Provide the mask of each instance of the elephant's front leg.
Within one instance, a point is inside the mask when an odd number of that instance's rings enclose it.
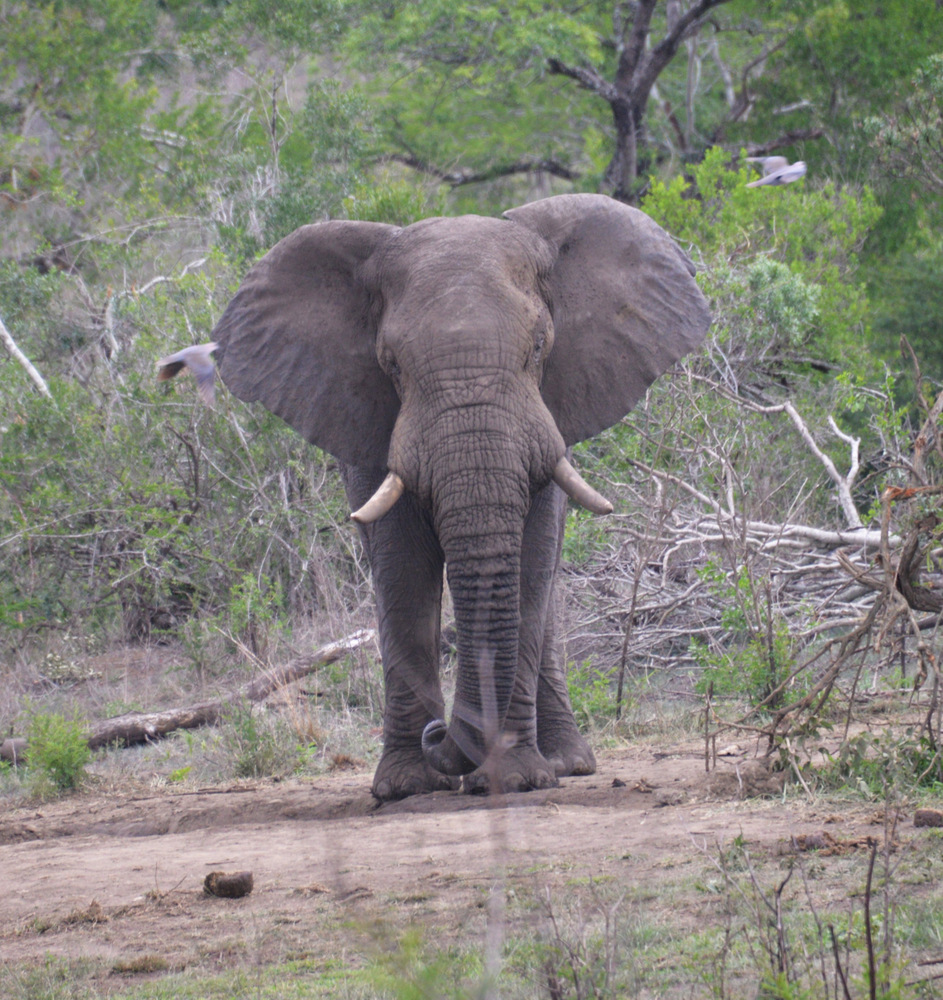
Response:
[[[569,697],[566,679],[565,659],[557,633],[557,594],[552,595],[546,623],[537,690],[537,736],[539,748],[554,768],[557,777],[594,774],[596,770],[595,756],[588,742],[579,732]]]
[[[546,636],[553,637],[553,623],[549,621],[553,600],[554,581],[559,560],[566,500],[561,490],[551,483],[534,496],[524,527],[522,548],[520,600],[521,616],[518,664],[512,696],[504,726],[504,739],[493,759],[464,779],[466,791],[485,792],[494,787],[496,773],[503,791],[521,791],[555,785],[557,776],[577,772],[562,766],[560,741],[552,740],[545,746],[541,738],[543,732],[539,711],[544,684],[540,677],[545,657]],[[571,711],[572,732],[566,731],[567,740],[578,736]],[[549,728],[564,735],[564,728],[555,724]]]
[[[556,587],[556,579],[562,551],[567,507],[566,499],[560,490],[551,485],[544,491],[551,494],[543,519],[536,528],[546,540],[546,549],[553,545],[553,567],[548,598],[542,617],[534,622],[535,628],[540,628],[536,698],[537,745],[553,767],[557,777],[593,774],[596,769],[596,761],[589,743],[579,732],[568,693],[565,659],[559,636],[559,600]]]
[[[360,529],[371,568],[376,600],[379,638],[384,674],[385,700],[382,755],[374,779],[372,792],[379,800],[391,800],[429,791],[458,788],[458,780],[433,770],[425,761],[421,749],[421,733],[428,722],[443,715],[443,698],[439,681],[439,654],[443,567],[443,556],[427,518],[410,494],[405,494],[383,518]],[[343,471],[344,483],[352,509],[358,509],[378,489],[386,470],[347,467]]]

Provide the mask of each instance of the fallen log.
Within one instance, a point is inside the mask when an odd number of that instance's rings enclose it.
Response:
[[[157,740],[179,729],[189,729],[216,724],[230,706],[241,701],[261,702],[275,690],[303,677],[315,670],[336,661],[348,653],[376,638],[376,630],[360,630],[339,641],[323,646],[314,653],[266,671],[231,695],[193,705],[154,712],[132,712],[98,722],[90,728],[86,739],[91,750],[110,745],[130,746]],[[0,760],[12,763],[23,763],[28,755],[28,744],[24,738],[9,738],[0,745]]]
[[[0,760],[13,764],[24,763],[25,761],[27,740],[23,738],[7,738],[0,746]]]

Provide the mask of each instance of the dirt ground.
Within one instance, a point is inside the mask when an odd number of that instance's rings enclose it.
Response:
[[[882,834],[866,804],[836,814],[790,789],[784,799],[780,781],[745,749],[731,748],[708,775],[697,743],[666,749],[635,748],[601,753],[596,776],[565,779],[557,789],[492,799],[440,792],[378,807],[369,792],[371,773],[364,767],[310,780],[264,781],[224,788],[104,797],[86,793],[45,805],[11,809],[0,817],[0,960],[28,964],[47,956],[91,958],[115,966],[157,955],[168,969],[223,967],[237,955],[261,962],[330,954],[350,947],[349,922],[384,921],[394,934],[413,921],[433,929],[441,942],[484,932],[489,889],[498,881],[507,892],[565,892],[567,886],[595,877],[657,892],[674,870],[710,871],[710,855],[739,836],[754,852],[775,857],[801,835],[833,836],[848,841]],[[252,871],[255,891],[241,899],[220,899],[202,893],[204,876],[213,871]],[[695,906],[675,918],[698,922]]]

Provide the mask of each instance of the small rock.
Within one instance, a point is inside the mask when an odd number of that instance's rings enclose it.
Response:
[[[660,808],[679,805],[686,801],[687,795],[685,791],[681,789],[656,789],[653,795],[655,808]]]
[[[796,835],[793,839],[793,844],[796,849],[800,851],[822,850],[834,848],[838,842],[830,833],[824,831],[815,833]]]
[[[247,895],[253,891],[253,873],[248,871],[229,873],[219,871],[209,873],[204,880],[204,894],[226,898],[239,898]]]
[[[914,827],[943,827],[943,811],[927,808],[923,808],[915,811],[914,816]]]

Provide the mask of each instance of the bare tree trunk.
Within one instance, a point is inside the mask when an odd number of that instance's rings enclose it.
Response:
[[[605,185],[615,198],[626,201],[632,201],[634,184],[639,172],[638,161],[639,137],[639,117],[636,110],[624,102],[617,102],[612,108],[616,132],[615,152],[607,168],[605,176]]]
[[[676,4],[672,4],[666,22],[666,34],[655,44],[651,43],[651,21],[660,0],[639,0],[621,13],[628,13],[627,19],[614,18],[619,56],[615,77],[612,81],[605,79],[595,68],[587,66],[571,66],[552,58],[548,61],[549,72],[570,77],[608,102],[612,111],[616,134],[615,151],[605,173],[605,184],[611,193],[622,200],[631,201],[636,197],[637,180],[641,169],[639,150],[645,141],[645,122],[649,99],[660,75],[676,55],[682,43],[694,36],[709,11],[730,0],[695,0],[685,12]]]

